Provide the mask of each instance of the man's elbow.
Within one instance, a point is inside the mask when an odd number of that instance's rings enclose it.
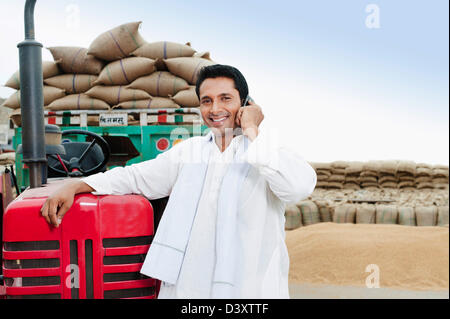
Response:
[[[287,203],[296,203],[306,198],[312,194],[316,186],[317,180],[317,175],[313,168],[308,165],[309,167],[302,171],[298,176],[291,179],[290,184],[291,186],[288,191],[283,194],[279,194],[280,199]]]
[[[308,168],[304,171],[295,183],[293,188],[292,197],[290,198],[290,202],[297,202],[303,200],[308,197],[312,194],[316,186],[317,180],[317,175],[314,169],[308,164]]]

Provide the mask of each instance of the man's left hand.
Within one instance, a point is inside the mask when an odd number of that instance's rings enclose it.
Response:
[[[251,141],[258,135],[258,128],[260,124],[264,118],[264,115],[260,106],[256,104],[252,101],[249,101],[249,105],[240,108],[237,114],[236,119],[236,124],[242,128],[243,134],[247,136]]]

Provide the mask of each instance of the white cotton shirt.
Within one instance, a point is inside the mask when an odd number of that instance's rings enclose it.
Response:
[[[285,242],[284,222],[284,211],[287,203],[294,203],[305,198],[311,194],[316,184],[316,174],[312,167],[300,156],[288,149],[279,146],[265,130],[261,130],[242,158],[252,164],[240,193],[237,220],[237,233],[239,238],[237,290],[239,298],[289,298],[288,284],[289,258]],[[211,148],[204,185],[177,283],[173,285],[162,282],[158,298],[177,298],[190,299],[210,297],[216,254],[215,240],[218,197],[222,180],[239,144],[243,141],[243,136],[239,135],[233,138],[230,144],[222,154],[213,140],[208,144]],[[189,157],[189,150],[204,137],[197,136],[188,139],[159,155],[155,159],[93,175],[82,179],[86,183],[96,190],[96,194],[141,194],[150,199],[155,199],[169,196],[181,169],[183,160]]]

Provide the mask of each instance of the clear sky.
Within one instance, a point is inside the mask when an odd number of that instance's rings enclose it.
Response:
[[[36,37],[45,47],[62,45],[88,47],[97,35],[120,24],[133,21],[143,21],[140,32],[148,42],[165,40],[184,43],[189,41],[197,51],[210,51],[213,61],[238,67],[247,78],[251,95],[264,111],[266,124],[276,131],[281,140],[309,161],[404,159],[435,164],[449,164],[449,2],[445,0],[419,1],[349,0],[285,1],[229,0],[225,1],[205,0],[160,0],[134,1],[37,0],[35,14]],[[25,1],[0,0],[0,83],[4,83],[18,67],[18,51],[16,45],[23,40],[23,8]],[[15,91],[0,86],[0,97],[7,97]],[[43,48],[43,60],[52,60],[50,52]]]

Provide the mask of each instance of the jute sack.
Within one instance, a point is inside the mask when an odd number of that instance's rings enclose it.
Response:
[[[317,176],[318,175],[326,175],[327,177],[327,178],[332,175],[331,172],[331,171],[320,169],[316,169]]]
[[[145,109],[176,108],[180,108],[180,106],[172,101],[172,100],[168,98],[158,97],[152,97],[145,100],[125,101],[113,106],[113,109]]]
[[[62,89],[51,86],[44,85],[43,87],[43,91],[44,105],[48,105],[49,104],[55,100],[65,96],[65,91]],[[19,108],[20,108],[20,90],[18,90],[9,97],[2,105],[3,106],[14,109]]]
[[[432,176],[435,177],[443,177],[447,178],[449,177],[449,173],[448,169],[437,168],[433,168],[432,172]]]
[[[53,61],[43,61],[42,63],[43,79],[45,79],[58,75],[60,72],[57,63]],[[4,86],[12,88],[18,90],[20,89],[20,73],[18,69],[8,80],[5,84]]]
[[[397,206],[398,212],[398,224],[402,225],[415,226],[416,226],[416,220],[415,211],[413,207]]]
[[[316,186],[316,188],[328,188],[328,182],[326,181],[317,181]]]
[[[416,163],[412,161],[399,161],[398,164],[397,168],[397,172],[398,174],[405,173],[412,175],[415,175],[416,171]]]
[[[156,96],[165,97],[173,96],[182,90],[188,89],[189,85],[184,79],[176,76],[168,72],[164,71],[158,71],[149,75],[138,78],[126,87],[130,88],[143,90],[152,96]]]
[[[377,184],[378,182],[378,181],[377,177],[373,176],[361,176],[360,178],[360,182],[363,183],[373,183]]]
[[[386,182],[378,184],[383,188],[398,188],[398,183],[396,182]]]
[[[150,95],[146,92],[142,90],[133,89],[122,86],[95,86],[85,93],[89,96],[104,101],[112,106],[127,101],[134,101],[146,99],[150,99]]]
[[[418,183],[416,186],[417,189],[430,189],[434,188],[434,186],[432,182],[421,182],[423,183]]]
[[[397,206],[389,205],[376,205],[376,223],[379,224],[397,224],[398,217],[398,213]]]
[[[361,178],[364,177],[375,177],[375,179],[378,175],[379,174],[375,171],[367,170],[365,170],[361,172],[360,176]]]
[[[145,43],[138,31],[141,22],[132,22],[130,23],[126,23],[105,32],[100,35],[93,41],[88,49],[88,53],[107,61],[113,61],[127,57],[134,51]]]
[[[359,184],[360,182],[360,177],[358,176],[345,176],[345,182],[348,183],[352,183]]]
[[[65,90],[66,94],[74,94],[83,93],[93,87],[93,82],[97,79],[97,75],[85,74],[64,74],[62,75],[58,75],[44,80],[45,84]]]
[[[345,161],[335,161],[331,163],[331,167],[334,168],[340,169],[344,169],[349,166],[349,163]]]
[[[415,182],[413,181],[400,181],[398,184],[398,188],[415,187]]]
[[[359,176],[362,171],[364,163],[362,162],[349,162],[347,167],[345,169],[345,174],[346,176],[353,175]]]
[[[362,205],[358,205],[356,209],[356,223],[359,224],[373,224],[375,223],[376,209],[375,205],[368,204],[364,204]]]
[[[417,177],[424,176],[431,176],[433,172],[433,170],[431,168],[427,167],[418,167],[416,170],[416,175]]]
[[[111,85],[122,85],[129,84],[141,76],[148,75],[156,71],[155,60],[150,59],[142,57],[130,57],[111,62],[106,65],[101,72],[95,84],[96,85],[100,84]]]
[[[212,61],[213,61],[210,56],[210,52],[197,52],[195,53],[194,53],[193,57],[196,57],[206,59]]]
[[[110,108],[108,104],[101,100],[93,98],[83,93],[81,94],[72,94],[56,100],[51,103],[46,109],[54,111],[65,110],[107,110]]]
[[[302,219],[300,209],[295,205],[291,204],[286,206],[285,213],[285,228],[286,230],[290,230],[298,228],[302,226]]]
[[[21,109],[19,108],[15,109],[14,109],[9,116],[12,121],[16,126],[21,127]]]
[[[399,182],[409,181],[413,182],[415,181],[415,177],[412,175],[403,175],[398,177]]]
[[[343,168],[332,168],[331,171],[332,175],[345,175],[345,169]]]
[[[419,176],[421,177],[416,177],[415,181],[417,184],[420,183],[425,183],[432,182],[432,178],[429,176]]]
[[[368,182],[361,182],[360,185],[362,188],[369,189],[374,189],[372,190],[378,189],[378,183]]]
[[[144,57],[152,59],[156,59],[159,58],[164,59],[180,57],[192,57],[196,51],[191,47],[189,42],[185,44],[178,43],[166,41],[161,41],[157,42],[145,43],[137,49],[130,54],[140,57]]]
[[[356,206],[351,204],[342,204],[344,205],[336,206],[334,209],[333,222],[338,223],[355,223],[356,211]]]
[[[165,59],[164,61],[167,67],[171,73],[184,79],[191,85],[195,85],[197,80],[198,73],[199,73],[202,67],[208,66],[216,64],[216,63],[206,59],[194,57],[181,57],[179,58]]]
[[[320,220],[322,222],[330,222],[332,221],[331,210],[328,205],[327,202],[323,201],[314,201],[314,202],[318,208],[319,212]]]
[[[328,181],[329,176],[327,175],[321,174],[317,174],[317,181]]]
[[[334,189],[343,189],[343,183],[339,182],[327,182],[328,184],[327,188]]]
[[[297,206],[300,210],[302,217],[302,224],[306,226],[312,224],[319,223],[320,221],[319,211],[317,205],[312,201],[301,201],[296,204]]]
[[[382,161],[380,162],[379,171],[380,173],[385,174],[395,175],[397,172],[398,162],[396,161]]]
[[[449,182],[448,178],[442,177],[436,177],[438,178],[433,178],[432,183],[435,184],[448,184]]]
[[[441,206],[439,207],[438,208],[438,220],[437,225],[440,226],[444,226],[449,224],[449,207],[447,206]]]
[[[98,75],[101,71],[103,67],[104,63],[100,60],[93,56],[88,54],[86,48],[78,47],[71,47],[62,46],[58,47],[48,47],[55,61],[57,61],[60,68],[64,73],[91,74]]]
[[[343,175],[331,175],[328,179],[329,182],[344,182],[345,180],[345,176]]]
[[[172,98],[176,103],[183,107],[198,107],[200,103],[197,95],[195,90],[195,86],[190,86],[188,89],[182,90],[175,94]]]
[[[417,207],[415,208],[415,212],[417,224],[417,226],[436,226],[437,222],[437,217],[438,211],[436,206],[430,206],[428,207]]]
[[[391,175],[383,175],[385,176],[381,176],[378,180],[378,183],[382,184],[388,182],[398,183],[396,182],[398,181],[396,177]]]
[[[349,182],[345,181],[347,182],[344,182],[343,187],[345,189],[350,189],[357,190],[361,189],[361,185],[360,187],[359,183]]]
[[[331,170],[331,166],[330,163],[312,162],[308,163],[316,170],[320,170],[329,171]]]

